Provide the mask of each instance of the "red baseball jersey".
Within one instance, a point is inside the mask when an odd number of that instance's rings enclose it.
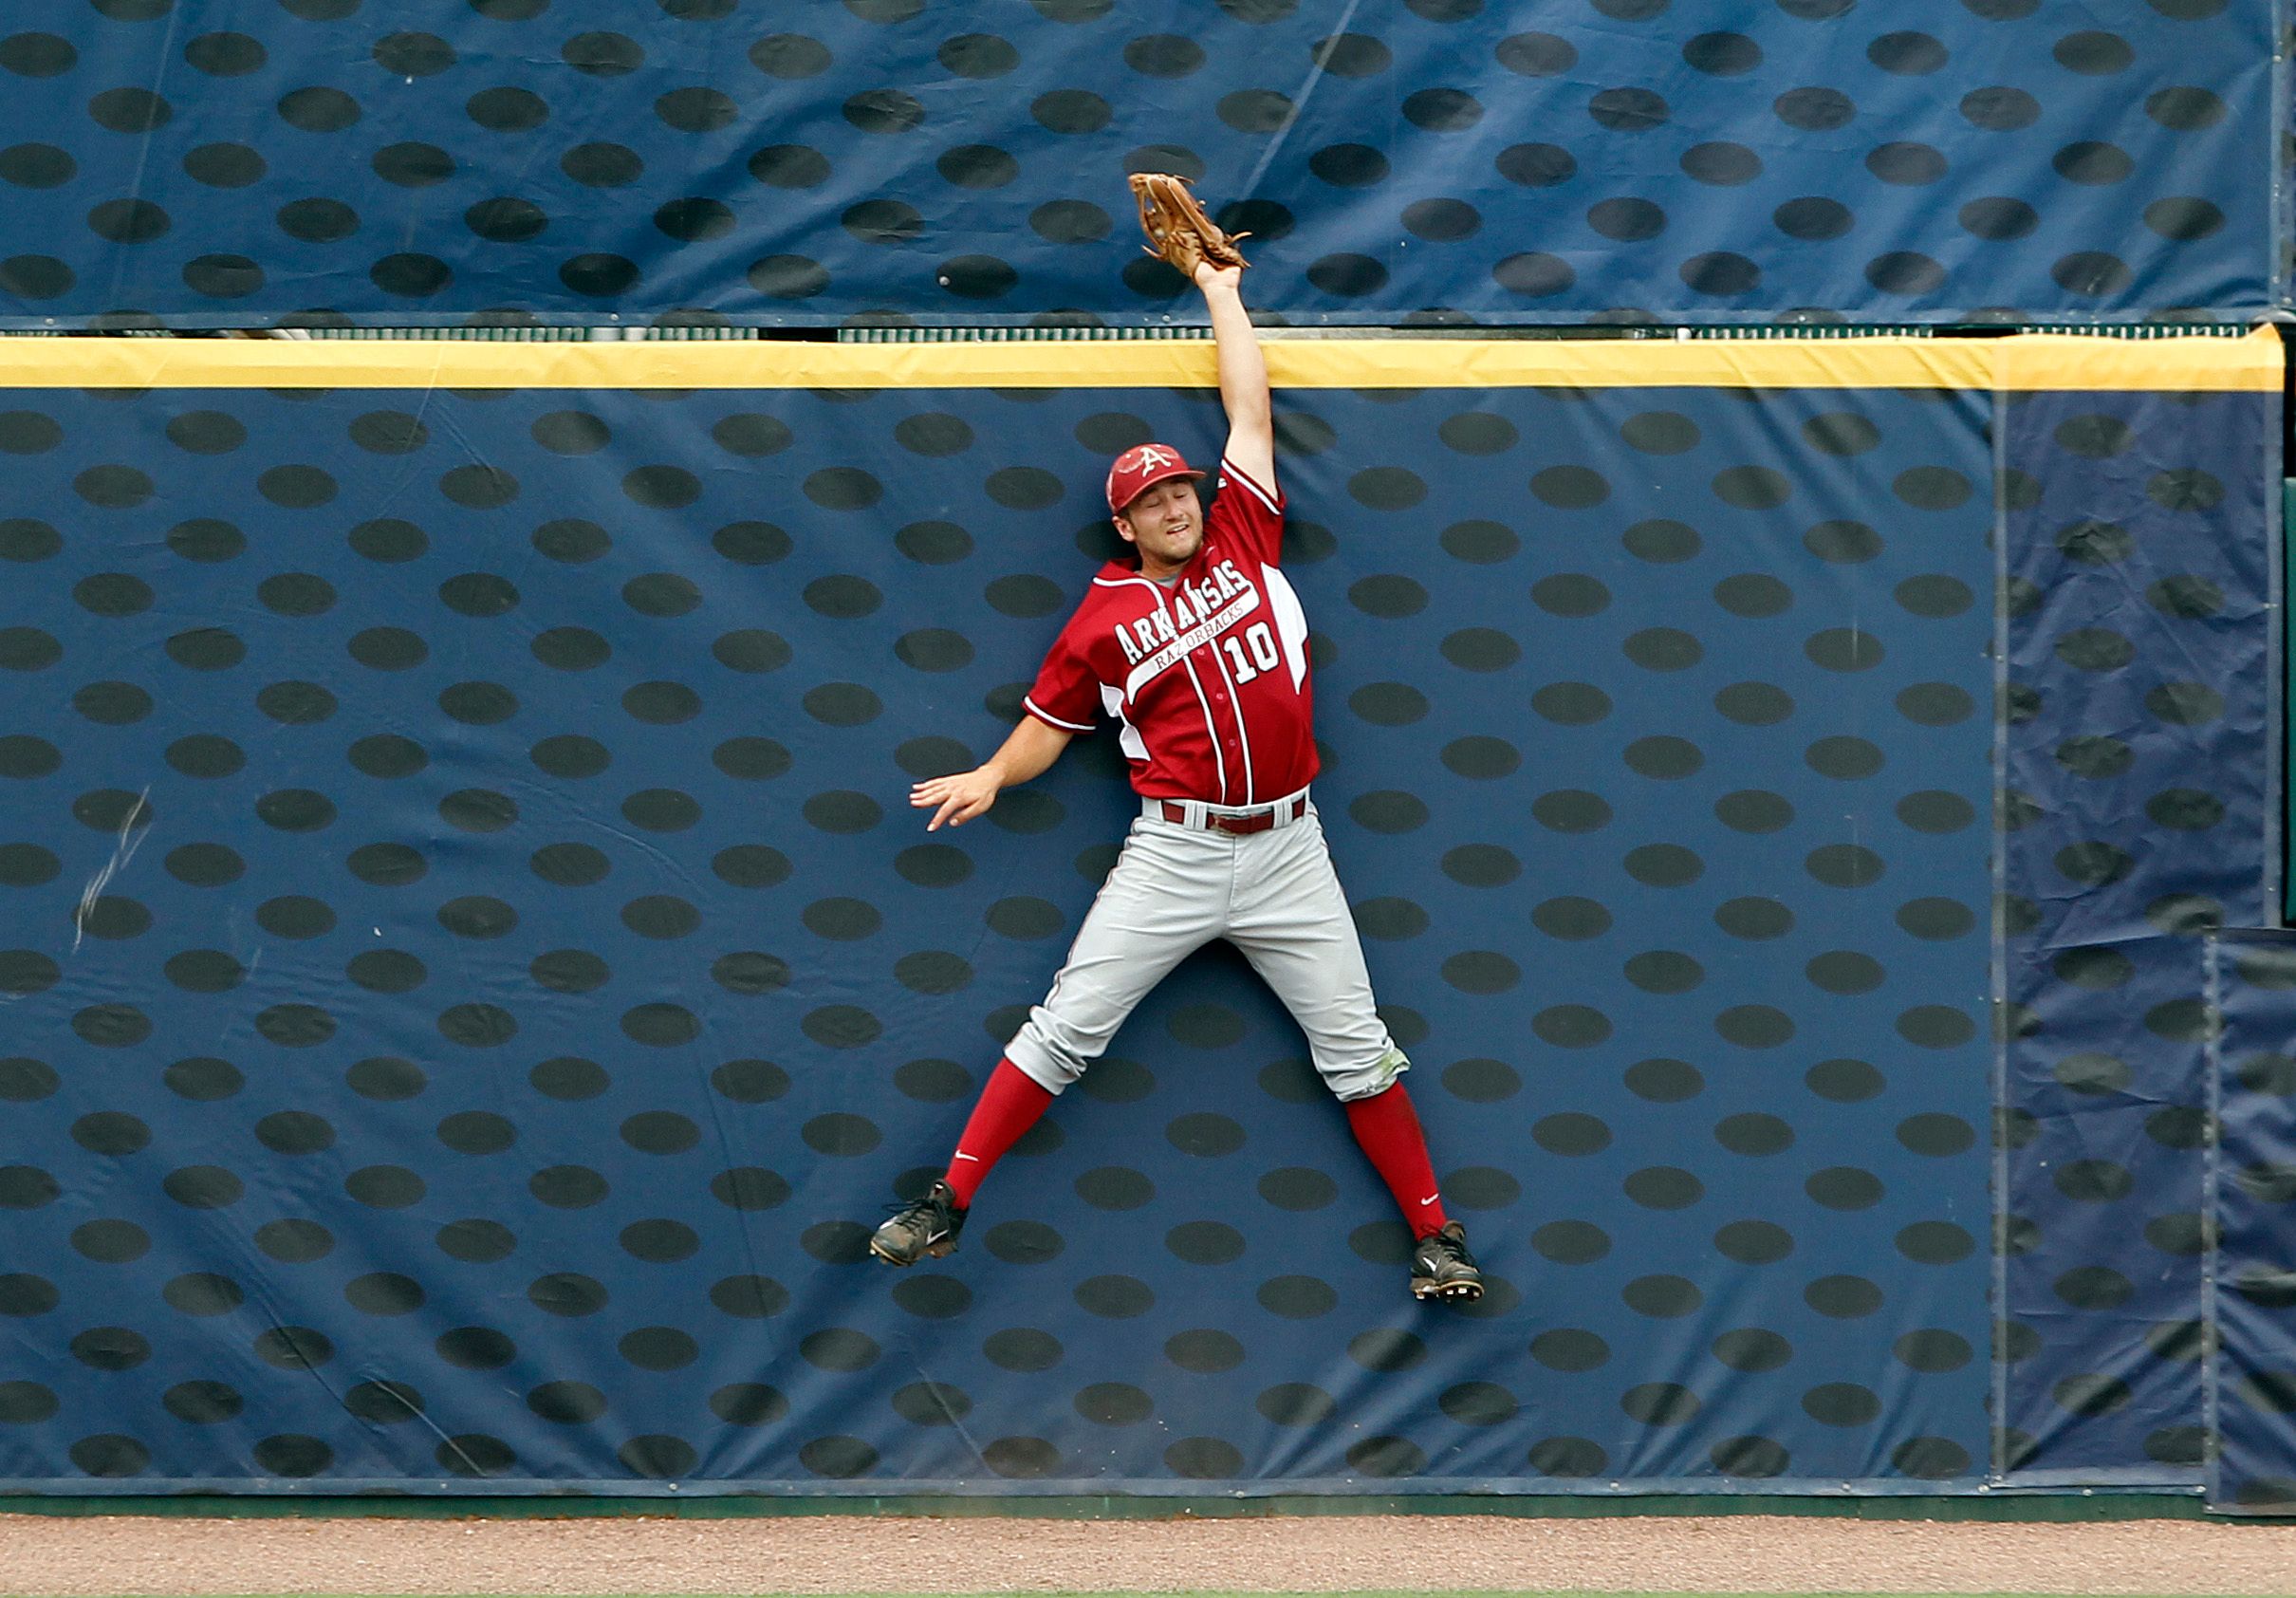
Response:
[[[1222,459],[1201,548],[1168,588],[1122,563],[1106,564],[1046,656],[1023,707],[1044,723],[1071,734],[1089,733],[1099,712],[1117,721],[1134,789],[1144,797],[1192,799],[1226,806],[1262,805],[1304,790],[1317,772],[1305,612],[1278,567],[1285,500]]]

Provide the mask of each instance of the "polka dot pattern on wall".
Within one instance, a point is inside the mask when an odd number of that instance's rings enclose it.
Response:
[[[1504,6],[1427,5],[1332,23],[1314,6],[1226,4],[1176,34],[1110,5],[1009,5],[989,19],[909,6],[820,5],[789,17],[683,3],[612,14],[495,2],[417,19],[355,0],[295,0],[206,29],[168,4],[61,8],[0,37],[0,77],[21,115],[0,154],[9,237],[0,241],[0,312],[36,324],[506,323],[543,321],[1160,323],[1194,315],[1173,270],[1139,253],[1123,177],[1148,168],[1197,177],[1231,225],[1253,232],[1257,303],[1295,322],[1916,321],[2259,312],[2276,291],[2264,142],[2280,121],[2252,65],[2271,50],[2265,17],[2204,7],[2148,7],[2109,22],[2072,3],[1938,7],[1915,21],[1848,5],[1783,5],[1717,29],[1693,8],[1578,1],[1532,17]]]
[[[927,1180],[1111,861],[1128,811],[1113,740],[1096,738],[964,832],[924,835],[901,803],[909,783],[985,755],[1102,548],[1097,492],[1111,440],[1155,435],[1213,454],[1214,414],[1195,398],[1150,390],[646,394],[335,392],[0,396],[27,494],[84,511],[0,523],[0,548],[37,604],[0,636],[11,686],[0,887],[23,934],[0,973],[29,1046],[0,1059],[0,1092],[44,1155],[0,1170],[26,1247],[0,1279],[0,1305],[72,1358],[0,1400],[43,1477],[128,1489],[168,1481],[786,1482],[812,1492],[972,1482],[1219,1483],[1270,1472],[1347,1484],[1967,1480],[1986,1468],[1987,1205],[1990,452],[1982,404],[1891,391],[1323,391],[1283,399],[1290,573],[1316,627],[1327,764],[1317,796],[1445,1182],[1493,1278],[1474,1310],[1440,1320],[1402,1296],[1407,1239],[1273,1000],[1228,953],[1191,961],[995,1177],[958,1256],[899,1274],[862,1255],[882,1202]],[[2019,446],[2045,486],[2095,474],[2035,438]],[[2231,400],[2210,440],[2262,423]]]
[[[2009,1098],[2000,1114],[2008,1178],[2003,1234],[2008,1303],[1995,1341],[2008,1394],[1996,1458],[2013,1478],[2201,1483],[2202,1288],[2207,1236],[2208,1053],[2222,1023],[2208,996],[2205,941],[2214,931],[2268,919],[2264,875],[2268,629],[2267,549],[2247,530],[2268,526],[2258,459],[2278,421],[2229,395],[2024,396],[2008,410],[2005,716],[2008,756],[2002,804]]]

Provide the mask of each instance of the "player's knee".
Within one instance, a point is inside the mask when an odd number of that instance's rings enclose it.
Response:
[[[1056,1096],[1082,1077],[1090,1060],[1059,1037],[1056,1031],[1039,1027],[1033,1019],[1008,1045],[1007,1055],[1023,1073]]]
[[[1394,1086],[1401,1074],[1410,1068],[1410,1061],[1400,1049],[1391,1044],[1371,1062],[1326,1063],[1318,1059],[1317,1068],[1328,1088],[1342,1103],[1373,1097]]]

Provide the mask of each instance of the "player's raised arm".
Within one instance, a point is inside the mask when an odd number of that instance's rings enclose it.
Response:
[[[914,808],[936,808],[927,831],[938,829],[944,823],[955,827],[989,811],[1001,789],[1032,780],[1051,766],[1074,735],[1026,715],[991,759],[971,771],[924,781],[914,785],[910,802]]]
[[[1194,267],[1194,278],[1208,304],[1217,352],[1217,366],[1221,398],[1231,428],[1224,455],[1247,477],[1269,490],[1275,487],[1271,403],[1267,368],[1260,343],[1240,297],[1241,269],[1202,262]]]

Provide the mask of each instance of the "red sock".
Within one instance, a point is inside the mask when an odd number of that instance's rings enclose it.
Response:
[[[956,1195],[960,1208],[969,1208],[980,1182],[1014,1142],[1035,1124],[1055,1097],[1008,1060],[1001,1058],[964,1128],[945,1179]]]
[[[1415,1237],[1425,1237],[1448,1223],[1420,1124],[1400,1081],[1376,1095],[1343,1103],[1353,1135],[1389,1188]]]

